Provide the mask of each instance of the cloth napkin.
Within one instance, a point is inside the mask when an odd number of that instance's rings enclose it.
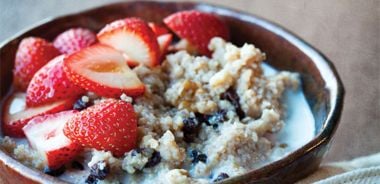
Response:
[[[380,183],[380,153],[358,158],[349,161],[335,162],[322,165],[316,172],[306,178],[301,180],[296,183],[299,184],[306,184],[310,183],[321,184],[338,184],[342,183],[347,184],[354,184],[361,183],[365,184]]]

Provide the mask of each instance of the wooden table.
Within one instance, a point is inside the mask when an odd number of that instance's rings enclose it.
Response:
[[[295,33],[319,49],[333,61],[342,79],[346,89],[346,97],[343,115],[332,146],[325,161],[340,160],[347,159],[380,151],[380,20],[380,1],[376,0],[357,1],[353,0],[294,0],[290,1],[270,0],[207,0],[206,2],[218,4],[256,14],[279,24]],[[1,0],[0,5],[0,40],[3,40],[23,29],[44,18],[63,14],[101,5],[115,1],[99,0],[67,0],[63,1],[53,0],[46,1],[40,0],[22,0],[18,1],[8,0]]]

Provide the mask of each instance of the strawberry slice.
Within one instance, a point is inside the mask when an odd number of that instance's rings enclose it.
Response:
[[[17,52],[16,51],[15,66],[13,71],[14,79],[14,83],[17,88],[23,91],[25,91],[30,81],[35,73],[43,66],[49,61],[53,58],[59,55],[60,53],[52,44],[45,40],[41,38],[33,37],[29,37],[23,39],[19,45]]]
[[[190,10],[188,11],[184,11],[178,12],[168,16],[164,19],[164,23],[174,32],[181,38],[186,40],[196,48],[200,54],[209,56],[211,53],[208,49],[208,45],[210,41],[213,37],[220,37],[228,41],[229,35],[229,31],[226,25],[215,15],[194,10]]]
[[[169,33],[169,30],[165,28],[165,27],[155,23],[151,22],[148,23],[149,26],[155,34],[157,38],[158,37],[162,35]]]
[[[53,43],[56,48],[62,53],[66,54],[70,54],[74,52],[76,52],[93,44],[96,42],[96,35],[91,30],[83,28],[72,28],[63,32],[56,37]]]
[[[40,69],[34,76],[31,81],[27,89],[26,103],[28,107],[42,105],[51,102],[68,98],[78,98],[81,94],[85,93],[85,90],[73,84],[67,77],[63,70],[63,61],[66,56],[62,55],[57,57],[52,60],[47,64]]]
[[[26,107],[26,97],[25,93],[15,93],[9,97],[5,103],[3,109],[3,116],[2,129],[4,134],[8,136],[15,137],[24,137],[24,132],[23,134],[22,128],[28,123],[30,119],[39,115],[54,113],[64,110],[71,109],[74,102],[74,100],[62,100],[52,103],[46,104],[41,106],[29,108]]]
[[[55,169],[59,168],[66,163],[72,160],[80,153],[82,149],[80,145],[74,143],[63,134],[63,129],[67,121],[74,116],[77,111],[64,111],[58,113],[34,117],[23,129],[27,139],[30,143],[31,147],[38,151],[44,159],[46,165],[51,169]]]
[[[67,57],[64,61],[64,68],[65,72],[71,81],[77,85],[85,89],[96,93],[101,96],[118,98],[121,94],[125,93],[129,96],[137,96],[143,94],[145,90],[145,86],[139,79],[135,73],[129,68],[122,54],[114,49],[108,46],[100,44],[96,44],[73,54]]]
[[[127,66],[134,67],[139,65],[139,62],[132,59],[131,57],[124,53],[122,53],[124,58],[125,59],[127,64],[129,65]]]
[[[169,33],[170,34],[164,34],[160,36],[157,37],[157,40],[159,44],[161,56],[161,60],[165,58],[164,57],[172,41],[173,35]]]
[[[155,35],[149,26],[142,20],[138,18],[125,18],[127,19],[117,20],[105,26],[97,35],[99,42],[113,47],[118,50],[123,52],[131,58],[131,60],[144,64],[151,67],[155,66],[159,64],[159,55],[160,57],[159,47]]]
[[[126,152],[136,147],[137,131],[137,117],[131,104],[120,100],[112,99],[107,99],[78,113],[71,119],[67,123],[64,128],[64,133],[68,138],[84,147],[94,148],[100,150],[110,151],[116,156],[121,156]]]

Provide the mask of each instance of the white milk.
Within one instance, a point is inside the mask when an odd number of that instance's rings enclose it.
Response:
[[[300,86],[296,91],[287,89],[283,97],[283,102],[287,108],[286,107],[286,111],[285,126],[281,130],[281,131],[275,134],[271,137],[276,143],[275,147],[267,160],[263,162],[258,164],[258,166],[264,165],[282,158],[309,142],[315,135],[315,121],[309,106],[304,95]],[[263,64],[264,74],[266,76],[275,74],[277,71],[273,68],[267,64]],[[285,148],[279,147],[280,144],[285,144],[286,146]]]

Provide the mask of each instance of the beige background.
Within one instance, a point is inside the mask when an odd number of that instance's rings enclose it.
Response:
[[[380,152],[380,47],[380,0],[365,0],[361,1],[351,0],[293,0],[289,1],[279,0],[209,0],[205,2],[219,4],[255,14],[278,23],[295,33],[319,49],[333,61],[343,80],[346,90],[346,97],[343,115],[332,146],[325,161],[348,159],[363,155]],[[112,2],[104,0],[67,0],[63,1],[53,0],[46,1],[40,0],[0,0],[0,37],[1,41],[30,25],[44,18],[76,11]]]

